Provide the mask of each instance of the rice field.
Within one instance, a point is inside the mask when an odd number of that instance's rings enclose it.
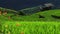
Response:
[[[41,22],[37,21],[35,22],[31,21],[33,22],[23,21],[4,21],[6,22],[2,23],[2,28],[0,28],[0,34],[60,34],[60,22]]]
[[[12,16],[10,19],[9,15],[10,16],[12,15],[10,13],[6,15],[0,15],[0,34],[60,34],[60,19],[56,19],[51,17],[51,15],[56,15],[60,16],[60,9],[56,10],[50,10],[43,12],[38,12],[38,13],[26,16]],[[41,15],[45,17],[46,18],[39,18],[39,15]],[[9,9],[8,11],[10,11]],[[3,9],[2,8],[2,10],[3,10]]]

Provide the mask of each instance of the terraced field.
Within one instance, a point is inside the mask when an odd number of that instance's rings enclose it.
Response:
[[[31,15],[23,16],[18,16],[20,15],[16,16],[14,16],[13,17],[12,15],[14,14],[7,13],[7,15],[0,15],[0,34],[60,34],[60,19],[56,19],[51,16],[51,15],[55,15],[60,16],[60,9],[55,9],[57,10],[49,10],[41,12],[36,13]],[[46,18],[39,18],[39,15],[41,15],[45,17]],[[11,18],[8,16],[12,16]]]
[[[12,16],[11,18],[11,20],[17,20],[17,21],[60,21],[60,19],[55,19],[55,18],[53,18],[51,15],[57,15],[57,16],[60,16],[60,9],[54,9],[54,10],[46,10],[46,11],[40,11],[40,12],[38,11],[38,12],[31,15],[21,16],[21,15],[18,15],[18,16],[17,15],[13,16],[14,13],[13,12],[17,13],[16,12],[19,12],[20,11],[10,10],[10,9],[6,9],[7,12],[9,13],[5,16],[4,15],[0,15],[0,19],[2,19],[2,20],[8,20],[8,16]],[[39,18],[39,15],[44,16],[45,18]],[[4,8],[2,8],[1,10],[4,11]],[[3,17],[4,19],[2,19]],[[13,13],[13,14],[12,13]]]
[[[56,19],[51,16],[51,15],[55,15],[60,16],[60,10],[58,9],[54,10],[49,10],[41,12],[36,13],[31,15],[26,16],[22,16],[16,19],[18,20],[19,19],[23,21],[60,21],[60,19]],[[46,17],[44,18],[39,18],[39,15]]]

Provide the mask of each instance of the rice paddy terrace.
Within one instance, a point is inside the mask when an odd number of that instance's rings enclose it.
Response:
[[[18,11],[8,9],[6,10],[5,11],[7,11],[7,15],[6,13],[6,12],[1,15],[0,16],[0,20],[5,20],[3,21],[8,20],[8,17],[11,16],[10,19],[10,20],[23,21],[60,21],[60,17],[59,20],[57,17],[57,19],[51,16],[52,15],[60,16],[60,9],[50,10],[42,11],[29,15],[22,16],[17,14],[16,16],[16,13],[20,12]],[[2,9],[2,10],[4,13],[4,9]],[[5,13],[6,15],[4,15]],[[44,18],[43,19],[43,17],[44,17]]]
[[[12,13],[4,13],[0,15],[0,26],[1,24],[0,29],[0,34],[60,34],[60,19],[59,18],[55,18],[50,15],[53,15],[60,16],[60,9],[56,9],[54,10],[49,10],[41,12],[38,12],[31,15],[22,16],[20,15],[15,15]],[[16,12],[14,10],[10,11],[12,10],[8,10],[10,12],[11,11],[12,12]],[[10,17],[11,15],[12,17]],[[43,19],[42,17],[43,15]],[[2,11],[3,11],[3,10],[2,9]],[[13,15],[14,16],[12,16],[12,15]]]

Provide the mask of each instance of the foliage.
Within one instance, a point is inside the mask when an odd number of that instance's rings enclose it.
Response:
[[[56,10],[50,10],[42,12],[39,11],[38,13],[35,13],[31,15],[22,16],[20,15],[16,15],[12,12],[16,12],[14,11],[11,12],[13,13],[9,13],[6,15],[0,15],[0,34],[60,34],[60,19],[55,19],[51,17],[52,13],[53,15],[57,15],[60,16],[60,9]],[[46,18],[39,18],[39,15],[41,15],[45,17]],[[10,10],[8,10],[8,12],[12,11]],[[11,17],[12,18],[9,17],[10,15]],[[18,11],[17,14],[19,13]]]
[[[24,21],[5,21],[5,22],[2,26],[2,31],[1,29],[2,33],[3,34],[23,34],[21,33],[26,34],[60,34],[60,22],[41,22],[37,21],[33,22],[35,21],[30,22],[26,21],[28,22]]]

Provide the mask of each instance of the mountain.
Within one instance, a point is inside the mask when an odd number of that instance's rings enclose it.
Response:
[[[0,0],[0,7],[8,8],[11,9],[18,10],[31,7],[42,5],[46,3],[53,3],[55,6],[55,8],[60,8],[60,0]]]

